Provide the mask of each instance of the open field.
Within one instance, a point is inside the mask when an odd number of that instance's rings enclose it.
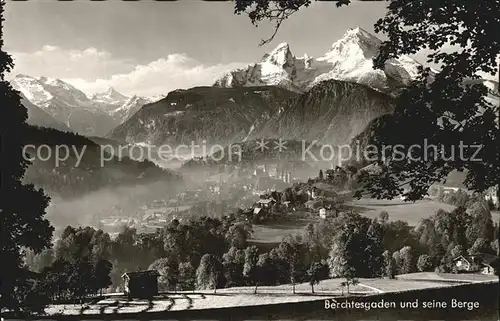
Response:
[[[408,222],[408,225],[417,226],[421,220],[435,214],[437,210],[442,209],[448,211],[452,211],[455,207],[455,206],[439,202],[430,198],[426,198],[415,203],[405,202],[399,199],[387,200],[366,199],[354,200],[346,203],[347,207],[356,211],[365,216],[372,218],[378,217],[379,213],[383,211],[388,212],[390,221],[402,220]],[[491,213],[493,221],[497,223],[500,218],[500,211],[492,211]]]
[[[151,301],[143,300],[128,300],[120,294],[111,295],[101,300],[85,305],[55,305],[48,307],[46,311],[48,315],[56,316],[69,315],[94,315],[148,312],[160,312],[227,308],[305,302],[323,300],[329,298],[343,297],[341,283],[345,279],[328,279],[315,286],[315,294],[311,293],[311,286],[306,283],[296,285],[296,294],[292,294],[292,285],[258,287],[257,294],[253,294],[254,287],[240,287],[224,289],[219,289],[216,294],[211,290],[196,292],[183,292],[160,295]],[[350,288],[351,295],[369,295],[448,287],[453,285],[446,282],[404,279],[406,280],[372,279],[360,279],[360,284]],[[427,274],[427,278],[432,277]]]
[[[418,272],[420,273],[415,273],[398,275],[397,278],[399,280],[431,281],[446,282],[455,282],[466,283],[477,282],[494,281],[498,280],[498,277],[493,275],[475,274],[455,274],[445,273],[423,272]]]
[[[414,226],[418,225],[421,220],[435,214],[437,210],[442,209],[449,211],[454,210],[454,206],[438,202],[431,199],[426,199],[413,203],[408,203],[399,199],[389,200],[363,199],[358,200],[352,200],[345,203],[344,207],[348,210],[352,210],[370,218],[375,218],[379,216],[380,212],[385,211],[389,212],[389,220],[393,221],[400,220],[408,222],[408,224]],[[308,223],[315,223],[319,222],[319,218],[316,220],[312,219],[308,220],[301,220],[265,225],[253,225],[254,232],[251,239],[252,243],[265,244],[275,244],[280,242],[286,235],[301,233]],[[492,213],[494,221],[496,215]]]
[[[388,212],[390,221],[395,221],[399,220],[407,222],[412,226],[417,226],[423,218],[427,218],[433,215],[440,209],[451,211],[456,207],[451,205],[439,202],[430,198],[426,198],[415,203],[405,202],[399,199],[387,200],[381,200],[364,198],[359,200],[350,200],[343,205],[345,210],[352,210],[370,218],[375,218],[379,216],[380,212],[384,211]],[[294,235],[302,232],[305,226],[309,223],[316,223],[320,220],[318,216],[318,219],[300,220],[286,222],[267,225],[253,225],[254,232],[250,240],[254,244],[275,244],[280,243],[283,238],[288,235]],[[493,222],[498,222],[500,218],[500,211],[491,211]]]
[[[289,235],[294,235],[302,232],[308,223],[317,223],[320,219],[316,220],[310,219],[311,220],[302,219],[300,220],[295,220],[283,222],[276,223],[267,225],[252,225],[253,231],[254,231],[250,240],[254,243],[265,243],[263,244],[280,243],[283,238]]]
[[[346,203],[346,207],[358,212],[363,215],[372,218],[376,218],[383,211],[388,212],[390,221],[402,220],[408,222],[409,225],[413,226],[417,226],[421,220],[435,214],[437,210],[442,209],[447,211],[451,211],[455,208],[454,206],[438,202],[428,198],[415,202],[416,203],[405,202],[399,199],[387,200],[366,199],[365,198],[358,200],[354,200]]]

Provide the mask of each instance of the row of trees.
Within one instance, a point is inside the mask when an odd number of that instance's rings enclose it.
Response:
[[[498,204],[496,204],[491,197],[486,197],[485,193],[469,193],[463,189],[459,189],[456,191],[451,190],[446,192],[443,187],[438,187],[434,189],[431,189],[429,193],[431,196],[435,196],[438,201],[455,206],[468,207],[472,206],[473,204],[486,199],[487,207],[488,205],[489,210],[494,210],[498,209]]]
[[[303,233],[286,237],[279,245],[268,252],[262,252],[255,246],[248,246],[246,242],[234,242],[245,238],[234,224],[226,234],[232,241],[228,250],[221,254],[214,251],[203,254],[198,264],[185,254],[185,245],[179,242],[180,238],[173,242],[169,242],[169,255],[154,262],[150,267],[160,270],[160,281],[164,290],[187,289],[216,289],[222,287],[255,286],[255,293],[259,285],[292,284],[294,290],[296,283],[308,282],[314,292],[314,286],[329,276],[347,278],[347,284],[354,284],[355,279],[361,277],[378,277],[384,275],[384,248],[393,248],[406,243],[411,233],[411,228],[406,224],[394,224],[388,222],[388,218],[383,215],[382,219],[370,219],[355,213],[346,213],[335,218],[323,221],[317,224],[308,224]],[[238,237],[232,236],[234,232]]]

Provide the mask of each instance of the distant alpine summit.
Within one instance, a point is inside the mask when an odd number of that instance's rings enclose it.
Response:
[[[129,97],[126,96],[122,94],[117,91],[112,87],[109,87],[107,91],[103,93],[98,93],[91,96],[90,99],[96,102],[100,102],[113,105],[120,105],[126,102]]]
[[[403,56],[397,59],[391,59],[386,62],[384,70],[374,70],[372,60],[377,53],[382,41],[374,35],[358,27],[347,31],[341,39],[335,42],[323,56],[316,58],[310,57],[306,54],[302,57],[298,58],[293,55],[287,43],[281,43],[271,52],[265,55],[260,62],[250,65],[245,68],[233,70],[225,74],[215,82],[214,87],[243,87],[269,85],[274,85],[298,92],[305,92],[321,81],[333,79],[359,83],[369,86],[379,91],[390,92],[398,88],[407,86],[411,80],[417,75],[419,63],[408,56]]]

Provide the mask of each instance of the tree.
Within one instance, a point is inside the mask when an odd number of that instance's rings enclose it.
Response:
[[[401,259],[401,273],[404,274],[413,273],[415,270],[415,266],[413,249],[409,246],[405,246],[399,251]]]
[[[455,258],[461,255],[465,255],[465,250],[462,245],[457,245],[451,244],[454,246],[451,246],[450,254],[452,258]]]
[[[414,245],[418,242],[416,238],[416,233],[414,233],[414,228],[412,227],[406,222],[399,220],[397,221],[393,221],[386,224],[382,225],[383,229],[383,247],[391,252],[395,252],[402,248],[403,246],[408,245]]]
[[[258,250],[256,246],[252,246],[245,249],[245,257],[244,261],[245,261],[243,269],[243,273],[244,277],[248,279],[249,282],[255,284],[254,294],[258,293],[257,292],[258,283],[258,276],[257,265],[259,257]]]
[[[62,298],[66,298],[68,293],[68,274],[71,268],[69,262],[60,259],[56,259],[51,266],[44,268],[41,272],[41,278],[42,282],[38,283],[37,291],[40,293],[44,293],[48,294],[50,300],[58,299]]]
[[[494,252],[496,255],[499,251],[499,244],[498,239],[495,239],[494,241],[490,243],[491,248]]]
[[[367,257],[366,262],[371,272],[370,275],[373,277],[377,277],[383,274],[383,253],[384,251],[382,241],[383,241],[384,229],[383,225],[380,224],[377,219],[373,219],[368,229],[367,234],[366,246],[365,253]]]
[[[179,279],[178,281],[181,286],[183,290],[194,290],[196,282],[196,272],[190,262],[183,262],[179,264]]]
[[[311,284],[311,290],[313,294],[314,292],[314,285],[319,284],[321,280],[323,280],[327,278],[329,273],[328,269],[328,265],[324,264],[320,262],[313,262],[307,272],[308,279],[310,286]]]
[[[478,238],[474,243],[470,249],[468,250],[469,254],[485,253],[492,254],[496,254],[496,253],[491,246],[491,242],[484,238]]]
[[[342,282],[341,285],[342,287],[346,287],[347,289],[347,293],[350,293],[350,286],[354,286],[358,284],[359,284],[359,280],[355,278],[347,277],[345,282]]]
[[[54,259],[54,252],[52,248],[47,248],[36,254],[32,249],[25,249],[25,263],[30,270],[36,272],[41,272],[45,268],[49,266],[53,263]]]
[[[395,274],[396,274],[396,264],[395,260],[389,251],[385,250],[383,254],[384,266],[384,276],[393,279]]]
[[[273,268],[272,260],[267,252],[259,255],[257,263],[257,283],[264,285],[275,285],[276,280],[275,276],[275,272]]]
[[[335,233],[331,245],[328,262],[330,269],[330,275],[333,277],[344,277],[348,276],[357,277],[375,277],[380,275],[383,263],[382,259],[381,232],[381,225],[367,218],[354,213],[336,217],[332,222]]]
[[[434,248],[438,244],[440,240],[437,234],[434,222],[431,218],[426,218],[421,221],[416,231],[419,236],[419,244],[429,250]]]
[[[485,201],[487,201],[487,205],[489,210],[492,211],[496,209],[496,206],[492,198],[489,198]]]
[[[379,219],[381,224],[386,224],[389,220],[389,215],[387,211],[381,211],[379,215]]]
[[[274,275],[275,277],[276,283],[281,284],[288,283],[290,280],[290,265],[284,253],[279,247],[274,247],[269,253],[270,258],[273,266]]]
[[[442,187],[438,187],[437,192],[436,199],[441,202],[443,202],[444,198],[446,194],[445,195],[444,188]]]
[[[443,210],[439,210],[433,217],[435,229],[441,236],[441,242],[445,247],[449,246],[449,243],[454,243],[460,245],[464,248],[468,248],[467,230],[470,225],[471,218],[463,207],[458,207],[451,212],[447,212]]]
[[[66,288],[68,289],[70,299],[77,299],[81,302],[87,296],[94,293],[97,291],[93,276],[94,266],[92,260],[89,256],[85,256],[73,261],[67,261],[65,273],[67,277],[65,281],[67,282]]]
[[[398,273],[402,273],[402,259],[399,251],[395,251],[392,255],[392,257],[394,262],[395,268],[395,272]]]
[[[79,258],[86,256],[91,256],[98,259],[108,259],[111,255],[111,241],[109,235],[101,230],[96,230],[91,227],[82,227],[74,228],[69,226],[64,229],[60,239],[57,242],[55,248],[55,254],[56,258],[62,258],[66,260],[76,260]]]
[[[245,262],[245,251],[238,249],[235,247],[231,247],[228,252],[223,255],[223,262],[224,274],[226,282],[226,286],[230,287],[243,285],[244,281],[243,276],[243,269]]]
[[[466,231],[469,244],[473,244],[478,238],[484,239],[490,242],[493,241],[494,228],[493,223],[492,217],[489,209],[484,201],[480,201],[473,204],[470,208],[471,222]]]
[[[468,148],[460,159],[443,160],[442,157],[429,158],[424,162],[409,162],[408,168],[401,163],[390,160],[384,175],[395,174],[393,182],[405,175],[412,188],[410,199],[419,199],[423,194],[421,188],[429,183],[440,181],[453,170],[466,171],[467,177],[464,183],[470,189],[480,192],[499,183],[499,168],[496,164],[499,154],[499,134],[497,121],[498,107],[491,104],[485,98],[488,93],[487,88],[483,86],[477,74],[481,72],[493,74],[497,68],[497,56],[500,52],[500,45],[496,40],[496,31],[500,26],[498,11],[500,4],[496,1],[489,3],[480,1],[472,3],[468,1],[440,2],[423,1],[417,2],[391,2],[387,16],[376,24],[376,30],[385,32],[390,39],[383,44],[375,65],[381,66],[386,59],[404,54],[412,53],[425,48],[432,49],[428,59],[443,66],[430,83],[426,79],[431,73],[429,69],[421,71],[422,76],[398,97],[394,122],[398,122],[398,126],[387,126],[387,130],[409,129],[412,123],[414,128],[426,124],[425,134],[415,138],[414,142],[427,138],[435,145],[441,146],[435,156],[442,152],[450,152],[453,147],[464,146],[469,147],[476,145],[481,146],[481,152],[472,160],[472,148]],[[410,143],[411,139],[397,135],[391,142]],[[450,44],[455,47],[450,53],[442,49]],[[388,135],[384,128],[381,136],[386,144]]]
[[[309,254],[310,259],[315,262],[318,262],[327,257],[327,253],[324,253],[326,249],[323,244],[322,236],[320,232],[320,228],[319,225],[311,224],[313,223],[308,223],[304,229],[304,242],[308,248]]]
[[[53,232],[53,228],[45,217],[49,199],[41,189],[36,189],[33,184],[23,184],[22,180],[25,172],[30,163],[23,155],[22,150],[28,139],[26,135],[29,127],[26,123],[27,117],[27,109],[22,105],[20,95],[5,79],[5,74],[11,71],[14,66],[12,58],[3,48],[3,15],[5,3],[3,0],[0,4],[0,103],[1,107],[0,124],[0,139],[1,143],[0,154],[1,161],[0,168],[1,189],[0,202],[0,221],[1,231],[0,248],[2,264],[0,275],[0,304],[3,308],[19,314],[43,311],[43,304],[36,306],[24,302],[32,291],[33,283],[30,279],[32,274],[28,273],[23,265],[23,248],[32,250],[36,253],[40,253],[43,249],[49,247]]]
[[[197,284],[198,288],[202,289],[206,289],[213,288],[215,294],[218,285],[220,281],[222,273],[222,265],[218,257],[212,254],[204,254],[201,259],[200,264],[196,272]]]
[[[161,258],[155,261],[149,266],[148,270],[157,270],[160,275],[159,280],[159,284],[162,289],[167,291],[172,290],[176,291],[178,281],[179,271],[179,264],[177,260],[173,257],[168,257],[164,258]]]
[[[417,268],[419,272],[424,272],[433,271],[433,269],[434,269],[432,260],[430,256],[426,254],[422,254],[424,255],[420,255],[417,261]]]
[[[247,244],[247,240],[250,236],[247,226],[240,224],[235,224],[231,226],[230,226],[228,230],[225,235],[226,242],[228,243],[229,247],[235,247],[239,249],[243,249],[245,248]]]
[[[303,241],[301,236],[298,235],[294,237],[289,236],[283,239],[278,248],[281,253],[281,256],[287,265],[287,269],[289,273],[289,282],[292,283],[292,290],[295,295],[295,287],[296,283],[301,281],[305,275],[307,271],[309,264],[307,260],[308,247]]]
[[[102,289],[107,287],[112,284],[110,274],[113,266],[111,262],[107,260],[101,259],[97,259],[94,263],[92,271],[93,271],[93,291],[96,292],[101,291],[102,296]]]
[[[324,179],[324,175],[322,170],[320,168],[319,175],[320,176],[318,176],[320,180],[323,180]]]

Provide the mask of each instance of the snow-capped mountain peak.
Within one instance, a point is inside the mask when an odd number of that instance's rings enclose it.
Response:
[[[370,59],[377,54],[378,49],[381,43],[381,40],[368,32],[361,28],[357,27],[358,28],[349,29],[341,39],[332,44],[331,49],[324,55],[324,59],[332,58],[335,60],[339,60],[339,58],[348,59],[352,59],[353,57],[361,56],[365,59]]]
[[[263,58],[262,61],[264,63],[270,63],[282,67],[289,66],[293,65],[295,57],[293,55],[291,51],[288,43],[281,43],[270,53]]]
[[[11,83],[13,87],[23,93],[25,97],[37,106],[44,108],[52,104],[55,100],[60,101],[69,106],[91,108],[93,104],[83,92],[71,85],[59,79],[49,78],[41,76],[37,78],[25,75],[18,75],[12,79]]]
[[[17,90],[21,92],[27,99],[36,105],[48,101],[53,98],[53,95],[45,89],[42,82],[35,78],[22,74],[17,74],[11,82],[12,86]]]
[[[341,39],[335,42],[323,56],[316,58],[311,57],[306,54],[300,58],[293,56],[288,43],[281,43],[272,51],[264,56],[260,62],[241,69],[230,71],[217,80],[214,85],[218,87],[234,87],[264,85],[277,85],[296,91],[306,91],[317,83],[325,80],[334,79],[355,82],[367,85],[377,90],[386,91],[394,89],[388,85],[390,78],[392,87],[396,82],[396,87],[403,86],[407,84],[417,72],[418,62],[406,56],[399,59],[393,59],[386,64],[386,70],[374,70],[372,60],[377,53],[382,41],[374,35],[359,27],[348,29]]]
[[[88,96],[83,92],[72,85],[60,79],[44,77],[32,77],[21,73],[12,78],[10,82],[14,88],[21,92],[22,97],[41,110],[37,115],[34,111],[32,118],[38,120],[39,125],[52,124],[47,120],[49,115],[54,119],[66,125],[76,132],[87,135],[103,135],[139,110],[142,106],[157,100],[136,96],[128,97],[122,94],[111,86],[104,92]],[[42,112],[48,113],[44,117],[40,116]]]
[[[114,105],[120,105],[126,102],[126,101],[130,98],[120,93],[112,87],[109,87],[105,92],[101,93],[97,93],[91,96],[91,100],[99,102],[106,103]]]

